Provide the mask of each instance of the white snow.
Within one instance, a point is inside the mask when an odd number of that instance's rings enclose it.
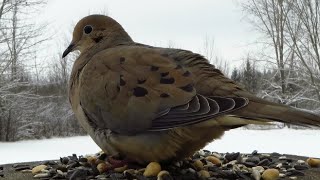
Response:
[[[254,150],[258,150],[258,152],[277,152],[285,154],[293,154],[314,157],[320,157],[320,130],[294,130],[290,129],[272,130],[246,130],[237,129],[226,132],[222,139],[216,141],[203,148],[211,151],[224,152],[233,152],[250,153]],[[36,161],[56,159],[60,157],[72,155],[74,153],[79,155],[93,154],[101,150],[88,136],[79,136],[81,137],[58,138],[39,140],[22,141],[10,143],[0,143],[0,164],[14,163],[19,162]]]

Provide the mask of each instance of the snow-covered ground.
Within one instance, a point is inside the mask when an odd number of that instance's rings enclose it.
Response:
[[[223,138],[210,144],[204,148],[211,151],[224,152],[233,152],[250,153],[254,150],[258,150],[260,152],[275,152],[300,155],[314,157],[320,157],[320,130],[293,130],[289,129],[275,130],[242,130],[238,129],[236,130],[232,130],[226,133]],[[80,136],[82,137],[57,138],[42,140],[36,140],[24,141],[9,143],[0,143],[0,164],[44,160],[57,159],[61,156],[67,156],[75,153],[78,155],[92,154],[97,152],[100,150],[96,144],[87,136]]]

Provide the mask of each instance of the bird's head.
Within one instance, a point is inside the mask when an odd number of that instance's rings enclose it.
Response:
[[[111,47],[120,43],[133,42],[129,35],[125,31],[119,23],[113,19],[107,16],[103,15],[90,15],[85,17],[78,22],[75,27],[73,33],[73,37],[71,42],[67,49],[64,52],[62,57],[64,58],[66,56],[71,52],[75,50],[79,50],[80,52],[84,52],[97,44],[102,43],[105,45],[105,48]]]

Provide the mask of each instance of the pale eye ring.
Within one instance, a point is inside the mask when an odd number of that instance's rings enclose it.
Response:
[[[86,25],[83,29],[84,33],[86,34],[90,34],[92,32],[93,28],[91,25]]]

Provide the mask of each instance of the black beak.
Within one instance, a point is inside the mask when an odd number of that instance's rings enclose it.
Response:
[[[62,58],[63,58],[69,54],[71,52],[72,52],[75,45],[74,44],[70,44],[67,49],[63,52]]]

